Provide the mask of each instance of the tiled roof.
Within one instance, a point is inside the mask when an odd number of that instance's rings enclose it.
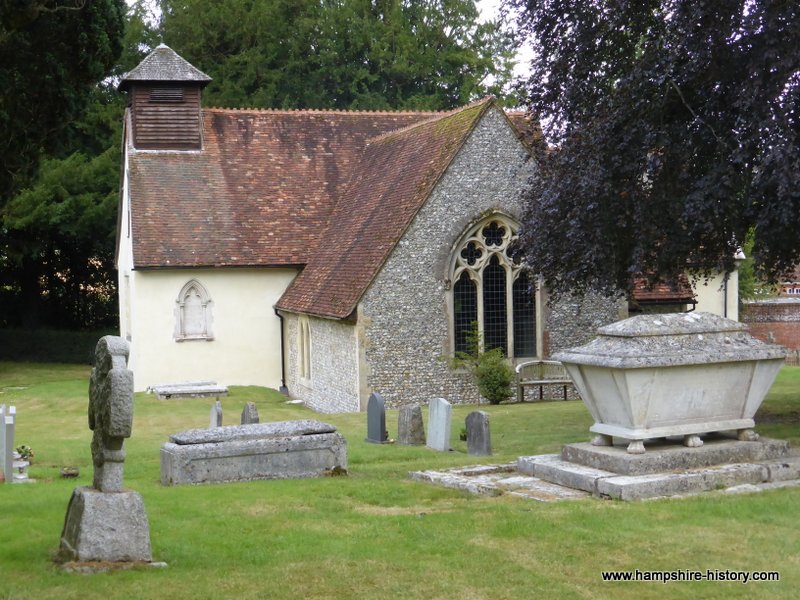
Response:
[[[632,300],[637,303],[695,303],[695,295],[687,276],[682,274],[676,281],[651,283],[644,277],[635,277],[633,283]]]
[[[487,99],[446,115],[371,140],[360,157],[354,175],[331,217],[330,222],[308,265],[291,284],[276,306],[281,309],[335,318],[347,318],[353,313],[361,297],[480,118],[493,102]]]
[[[129,81],[172,82],[196,82],[204,85],[211,81],[210,77],[193,66],[164,44],[160,44],[133,69],[122,77],[119,88],[123,90],[127,88]]]
[[[203,151],[138,151],[128,148],[134,268],[221,266],[284,266],[305,264],[320,232],[326,227],[337,198],[353,172],[364,172],[360,156],[368,139],[431,118],[441,113],[235,110],[207,109],[203,111]]]

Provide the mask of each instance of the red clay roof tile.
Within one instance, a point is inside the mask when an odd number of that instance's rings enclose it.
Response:
[[[276,306],[280,309],[342,319],[351,316],[360,299],[385,261],[480,118],[492,103],[488,99],[446,115],[371,140],[360,158],[357,170],[331,217],[329,225],[309,264],[291,284]]]
[[[129,148],[134,268],[221,266],[281,266],[306,264],[310,249],[325,226],[337,199],[369,138],[431,118],[437,113],[301,111],[272,111],[207,109],[203,111],[203,150],[198,152],[138,151]]]

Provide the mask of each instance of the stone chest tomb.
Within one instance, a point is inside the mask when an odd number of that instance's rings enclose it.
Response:
[[[657,315],[641,315],[600,328],[598,337],[586,345],[559,353],[556,358],[563,363],[595,421],[590,430],[598,435],[592,442],[596,445],[611,445],[613,436],[629,440],[628,453],[644,453],[644,441],[669,436],[684,436],[684,445],[694,447],[702,446],[701,434],[736,429],[741,440],[755,439],[753,417],[783,364],[785,352],[781,347],[762,343],[748,334],[745,325],[708,313],[677,313]]]
[[[240,481],[317,477],[347,467],[346,439],[332,426],[315,419],[215,427],[211,429],[193,429],[175,434],[161,447],[161,481],[163,485],[213,483]]]

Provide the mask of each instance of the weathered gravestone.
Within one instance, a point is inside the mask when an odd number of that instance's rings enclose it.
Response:
[[[89,391],[89,426],[93,433],[91,446],[94,469],[93,487],[79,487],[74,490],[68,506],[61,538],[59,557],[61,561],[151,562],[152,558],[148,519],[141,496],[136,492],[123,489],[124,439],[131,436],[133,409],[133,373],[126,368],[130,345],[121,337],[106,336],[99,340],[95,352],[95,366],[92,370]]]
[[[221,404],[218,399],[211,407],[209,428],[221,427],[223,418],[223,412]]]
[[[3,403],[0,407],[0,464],[5,482],[12,483],[14,442],[14,429],[16,410],[15,406],[7,406]]]
[[[491,444],[489,420],[489,414],[483,411],[473,411],[465,418],[466,427],[468,454],[479,456],[486,456],[491,455]]]
[[[388,435],[385,424],[385,407],[384,402],[380,394],[376,392],[371,394],[368,401],[367,410],[367,419],[368,433],[366,441],[372,443],[386,443],[388,440]]]
[[[451,404],[442,398],[436,398],[430,402],[429,409],[429,414],[427,446],[435,450],[442,451],[450,451],[451,415]]]
[[[424,445],[426,441],[421,407],[417,405],[401,407],[398,418],[398,443],[405,445]]]
[[[241,425],[250,424],[259,424],[259,416],[256,405],[252,402],[248,402],[245,406],[242,413],[241,418]]]

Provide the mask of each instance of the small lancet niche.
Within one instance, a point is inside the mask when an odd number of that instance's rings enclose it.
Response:
[[[174,337],[176,341],[203,340],[210,341],[214,339],[212,327],[213,323],[213,302],[204,286],[193,278],[183,286],[176,301],[175,312],[175,328]]]

